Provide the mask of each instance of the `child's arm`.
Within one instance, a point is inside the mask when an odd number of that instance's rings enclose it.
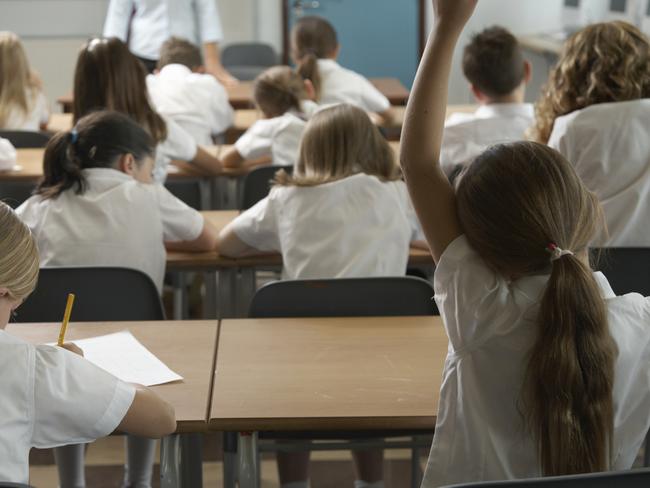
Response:
[[[462,233],[457,215],[454,192],[439,163],[448,92],[448,83],[454,49],[463,28],[477,4],[477,0],[433,0],[435,19],[434,29],[429,37],[408,102],[402,133],[400,161],[410,195],[434,259],[436,263],[448,245]]]
[[[198,146],[196,154],[193,159],[189,162],[197,166],[211,174],[217,175],[223,172],[223,165],[221,161],[217,157],[213,156],[208,152],[200,146]]]
[[[224,167],[229,168],[236,168],[240,166],[244,163],[245,159],[238,151],[234,145],[225,151],[225,153],[220,157]]]
[[[215,250],[217,246],[217,231],[214,226],[204,219],[202,231],[196,239],[189,241],[169,242],[165,242],[165,247],[167,251],[207,252]]]
[[[152,438],[159,438],[172,433],[176,430],[176,422],[174,408],[150,389],[141,385],[134,385],[136,389],[135,397],[131,405],[126,414],[118,426],[119,431],[143,437]]]
[[[219,233],[217,245],[218,253],[224,256],[235,258],[253,255],[266,254],[265,252],[258,250],[247,244],[237,236],[233,229],[231,224],[229,224]]]

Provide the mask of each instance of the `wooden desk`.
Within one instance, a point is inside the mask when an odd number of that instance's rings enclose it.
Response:
[[[385,318],[327,318],[223,320],[221,324],[209,425],[210,429],[230,431],[301,430],[433,429],[438,406],[440,385],[448,341],[440,317],[389,317]]]

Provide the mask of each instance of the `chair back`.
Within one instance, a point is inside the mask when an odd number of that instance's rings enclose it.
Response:
[[[266,69],[279,63],[278,56],[271,45],[260,43],[238,43],[226,46],[223,50],[221,58],[223,66],[235,77],[243,81],[248,81],[253,80]]]
[[[16,322],[54,322],[62,319],[68,293],[75,293],[75,301],[70,320],[79,322],[110,321],[136,321],[165,320],[164,310],[156,286],[148,275],[136,269],[112,267],[41,267],[37,288],[17,310]]]
[[[30,485],[20,483],[4,482],[0,482],[0,488],[32,488],[32,486]]]
[[[202,199],[202,194],[200,182],[199,180],[189,179],[187,180],[167,180],[165,183],[165,187],[176,197],[191,207],[197,210],[203,210]]]
[[[537,487],[541,488],[545,487],[554,488],[608,488],[612,487],[621,488],[640,488],[650,486],[650,469],[638,469],[625,471],[598,473],[540,478],[521,480],[487,482],[483,482],[449,485],[442,488],[520,488]]]
[[[280,170],[283,170],[289,174],[293,174],[293,166],[265,166],[257,168],[248,173],[244,180],[242,198],[242,202],[240,206],[240,210],[245,210],[251,207],[264,198],[269,194],[275,174]]]
[[[0,137],[8,139],[15,148],[42,148],[46,146],[51,137],[51,133],[32,131],[24,131],[0,130]]]
[[[28,181],[21,181],[0,181],[0,200],[15,209],[19,206],[31,196],[36,186],[34,182]]]
[[[650,296],[650,248],[595,248],[590,250],[594,269],[602,271],[608,280],[614,292],[618,295],[634,292],[638,292],[644,296]]]
[[[423,278],[406,277],[383,277],[316,280],[287,280],[272,282],[259,289],[252,299],[248,315],[253,318],[325,317],[376,316],[416,316],[437,315],[438,311],[433,298],[434,292],[430,283]]]

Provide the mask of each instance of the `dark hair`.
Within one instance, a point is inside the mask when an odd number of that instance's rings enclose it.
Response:
[[[128,115],[150,133],[157,144],[167,138],[167,129],[164,120],[152,107],[149,101],[146,85],[146,71],[142,63],[131,53],[123,42],[116,38],[93,38],[85,44],[78,56],[74,78],[73,118],[75,123],[85,115],[98,110],[114,110]]]
[[[34,192],[46,198],[53,198],[72,187],[78,195],[86,190],[86,182],[82,173],[82,169],[114,167],[117,159],[124,154],[132,154],[137,163],[154,154],[154,142],[149,134],[129,117],[116,111],[98,111],[90,114],[80,119],[71,131],[58,133],[50,139],[45,151],[43,168],[44,177]]]
[[[294,26],[292,32],[292,48],[294,60],[298,64],[297,71],[303,78],[311,80],[315,90],[317,100],[320,96],[321,81],[318,69],[317,60],[329,57],[335,52],[338,47],[338,41],[336,32],[333,26],[326,20],[320,17],[314,16],[307,16],[298,20]]]
[[[180,64],[192,69],[202,66],[203,62],[200,50],[196,45],[183,38],[176,37],[172,37],[163,43],[160,53],[160,58],[157,64],[159,69],[169,64]]]
[[[300,102],[306,98],[305,83],[299,74],[287,66],[276,66],[267,69],[256,78],[254,84],[254,99],[256,104],[268,118],[282,115],[292,109],[300,111],[301,107]]]
[[[463,71],[467,79],[479,90],[489,97],[496,97],[509,95],[520,85],[525,76],[523,54],[516,37],[507,30],[497,25],[486,29],[474,36],[464,50],[463,61]]]

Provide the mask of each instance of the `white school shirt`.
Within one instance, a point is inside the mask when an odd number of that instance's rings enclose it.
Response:
[[[48,448],[69,444],[85,443],[108,435],[116,429],[132,404],[135,394],[134,386],[118,379],[77,355],[58,347],[40,345],[34,346],[0,329],[0,410],[2,414],[0,418],[0,480],[27,484],[29,477],[29,451],[32,447]]]
[[[2,129],[7,130],[39,131],[41,124],[47,124],[49,120],[49,110],[47,100],[43,92],[39,91],[34,92],[28,89],[27,97],[29,108],[28,112],[26,113],[16,107],[11,110]]]
[[[317,63],[321,82],[320,104],[325,105],[344,103],[349,103],[366,111],[380,113],[387,111],[390,107],[390,102],[371,82],[361,75],[351,70],[343,68],[333,59],[319,59]]]
[[[126,42],[128,37],[130,51],[137,56],[152,60],[159,59],[162,45],[166,40],[173,36],[185,39],[197,45],[219,41],[224,37],[215,0],[111,0],[108,9],[104,29],[104,37],[116,37]]]
[[[593,105],[556,119],[548,145],[563,154],[571,163],[586,186],[598,196],[604,211],[610,238],[599,236],[594,245],[614,247],[650,247],[650,155],[650,98],[631,101]]]
[[[168,167],[172,160],[191,161],[194,159],[198,150],[198,146],[194,138],[177,123],[168,116],[160,114],[166,124],[167,130],[167,138],[156,145],[155,154],[155,163],[153,171],[153,177],[156,182],[160,184],[164,183],[166,179]]]
[[[149,94],[156,111],[177,123],[200,145],[213,145],[212,136],[223,133],[233,122],[234,112],[229,102],[226,90],[213,76],[205,74],[195,73],[185,66],[180,64],[170,64],[163,67],[158,74],[149,74],[146,80]]]
[[[0,171],[6,171],[13,170],[16,164],[17,158],[17,152],[9,140],[0,137]]]
[[[41,266],[112,266],[138,269],[149,275],[160,292],[162,288],[166,261],[166,254],[163,242],[183,241],[196,239],[203,230],[203,218],[200,213],[180,201],[161,185],[139,183],[130,176],[117,170],[106,168],[95,168],[82,170],[88,184],[85,192],[79,196],[72,188],[53,199],[43,199],[39,196],[32,196],[15,211],[34,234],[39,251]]]
[[[233,220],[233,231],[245,243],[261,251],[281,252],[283,259],[283,279],[322,279],[352,277],[401,276],[405,274],[409,253],[410,242],[420,238],[418,224],[403,181],[383,182],[373,176],[360,173],[340,180],[311,187],[274,187],[268,196]]]
[[[442,254],[434,276],[435,297],[449,338],[449,346],[444,368],[434,438],[422,486],[428,488],[467,482],[526,478],[542,476],[535,443],[525,429],[519,411],[521,390],[530,350],[536,338],[538,326],[536,320],[540,302],[549,275],[527,276],[511,283],[491,269],[470,246],[465,236],[460,236],[452,242]],[[635,293],[616,297],[602,272],[593,274],[606,302],[610,332],[618,347],[613,389],[614,409],[614,425],[613,448],[610,461],[612,470],[623,470],[631,467],[650,425],[650,299]]]
[[[534,108],[532,104],[522,103],[495,103],[481,106],[473,114],[459,113],[452,114],[445,123],[440,159],[441,165],[446,174],[450,174],[458,165],[466,166],[491,145],[519,141],[525,139],[525,131],[534,124]]]
[[[246,160],[256,159],[264,157],[271,157],[273,166],[295,165],[298,159],[300,143],[308,119],[318,110],[319,106],[312,101],[301,101],[301,111],[291,110],[280,116],[256,121],[235,143],[235,149]]]

